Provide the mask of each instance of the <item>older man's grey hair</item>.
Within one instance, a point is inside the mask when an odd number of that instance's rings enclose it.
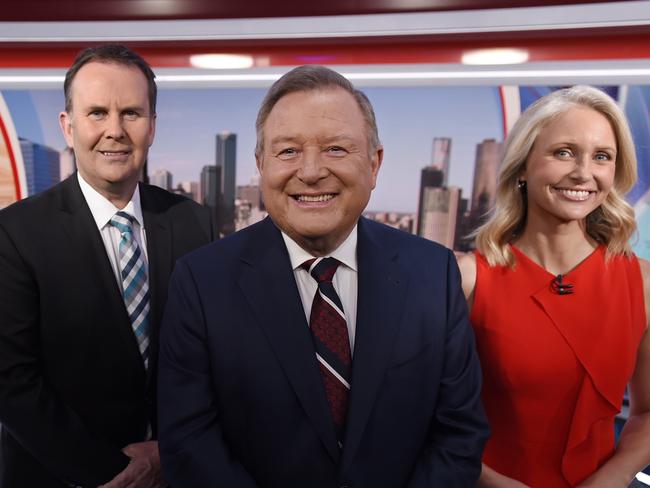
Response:
[[[355,88],[349,80],[335,71],[320,65],[304,65],[293,69],[285,74],[272,85],[262,103],[256,119],[257,145],[255,151],[256,156],[261,156],[264,147],[263,128],[266,121],[275,104],[283,97],[291,93],[304,91],[323,90],[334,88],[342,88],[353,96],[359,107],[366,123],[367,137],[370,153],[377,149],[380,144],[374,111],[370,102],[366,95]]]

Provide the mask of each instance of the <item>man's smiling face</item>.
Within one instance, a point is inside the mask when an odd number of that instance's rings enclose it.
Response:
[[[145,76],[138,68],[111,62],[90,62],[80,68],[71,85],[72,108],[70,113],[64,112],[60,114],[60,122],[66,142],[74,151],[78,169],[84,179],[102,194],[119,192],[120,188],[133,186],[137,183],[155,132],[155,117],[149,106],[148,85]]]
[[[273,107],[263,127],[263,151],[256,157],[261,176],[261,184],[265,205],[273,221],[303,248],[315,255],[327,254],[340,245],[350,233],[367,204],[375,184],[383,153],[381,147],[370,149],[366,122],[354,97],[342,88],[335,87],[318,90],[293,92],[282,97]]]

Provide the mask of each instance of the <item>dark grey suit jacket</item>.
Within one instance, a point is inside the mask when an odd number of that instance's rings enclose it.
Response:
[[[0,488],[46,488],[70,485],[95,486],[109,481],[127,465],[128,459],[120,450],[127,444],[144,440],[148,423],[156,423],[155,392],[157,365],[157,335],[170,275],[176,259],[213,239],[213,225],[208,210],[187,199],[148,185],[139,185],[147,240],[152,333],[151,368],[145,371],[124,303],[102,240],[75,175],[51,189],[0,211],[0,422],[3,426],[0,457]]]

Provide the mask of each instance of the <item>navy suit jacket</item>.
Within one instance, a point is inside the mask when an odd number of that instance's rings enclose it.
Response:
[[[273,487],[473,487],[480,473],[481,455],[488,431],[480,401],[481,374],[455,260],[450,251],[434,243],[362,218],[358,226],[358,307],[349,409],[343,450],[338,447],[308,327],[285,244],[271,218],[192,253],[176,263],[161,332],[159,376],[159,441],[166,480],[175,488],[226,487],[232,488]]]

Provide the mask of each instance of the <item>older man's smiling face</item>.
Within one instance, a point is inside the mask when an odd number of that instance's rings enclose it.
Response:
[[[328,254],[347,238],[367,204],[375,184],[383,153],[381,146],[370,151],[365,119],[354,97],[342,88],[329,88],[322,90],[304,91],[291,93],[281,98],[272,109],[263,127],[264,147],[257,159],[265,205],[274,222],[303,248],[314,255]]]

